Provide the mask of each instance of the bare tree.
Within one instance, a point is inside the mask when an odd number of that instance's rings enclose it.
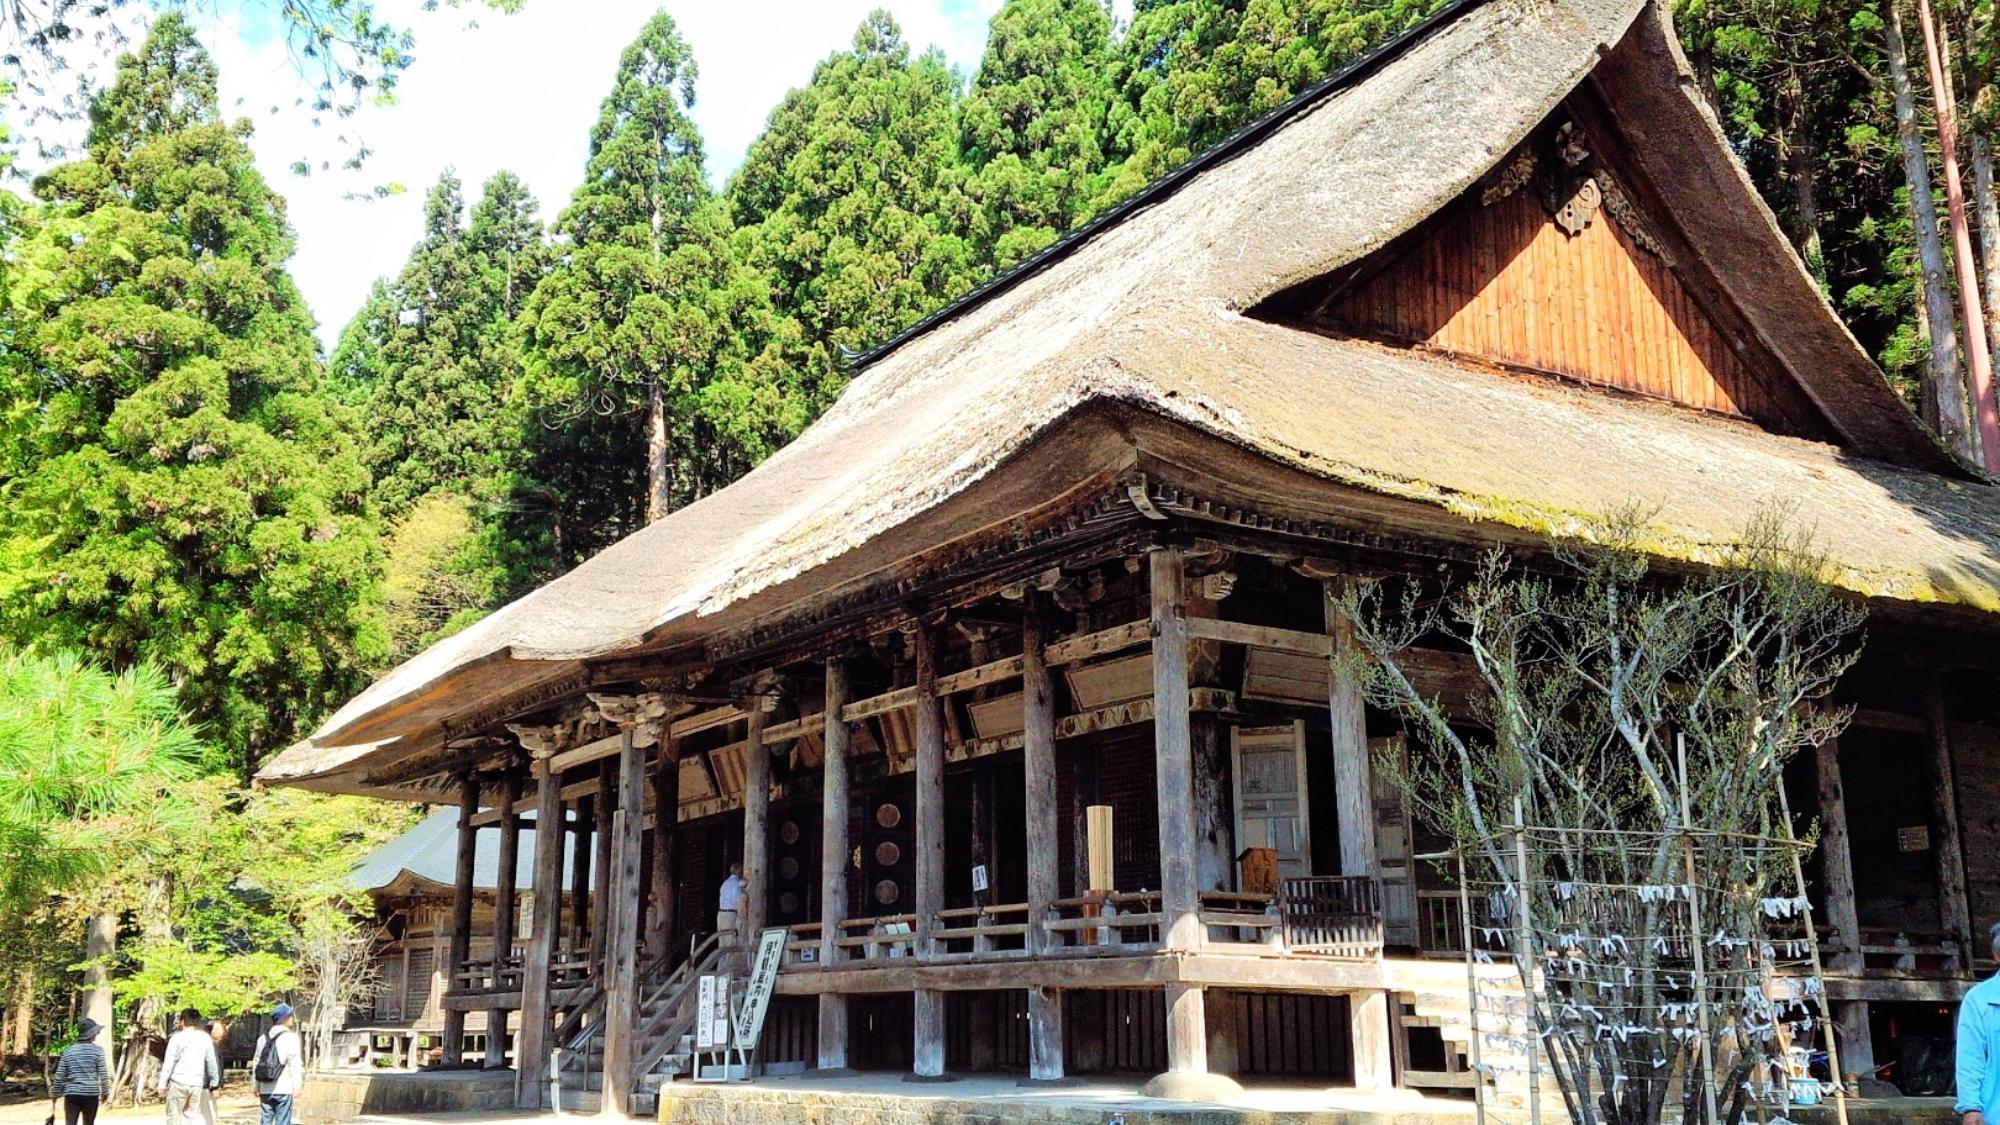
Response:
[[[372,941],[367,929],[343,912],[332,909],[307,920],[300,933],[298,951],[305,998],[300,1007],[302,1039],[308,1066],[325,1066],[334,1056],[334,1039],[357,1000],[374,992],[377,974],[372,954]]]
[[[1759,520],[1709,568],[1690,576],[1660,576],[1640,549],[1642,520],[1629,515],[1601,530],[1599,547],[1553,546],[1556,574],[1529,574],[1496,550],[1464,585],[1434,597],[1417,588],[1358,590],[1348,595],[1372,702],[1402,713],[1420,747],[1406,760],[1383,761],[1426,820],[1452,837],[1468,865],[1490,933],[1508,934],[1526,1003],[1529,1054],[1539,1045],[1574,1122],[1657,1125],[1678,1076],[1683,1121],[1738,1120],[1767,1075],[1780,1024],[1811,1030],[1810,981],[1788,1000],[1773,987],[1772,969],[1811,954],[1809,915],[1796,884],[1796,853],[1782,801],[1782,766],[1796,753],[1835,735],[1845,717],[1822,703],[1858,655],[1862,612],[1820,582],[1824,561],[1777,519]],[[1418,688],[1401,657],[1417,641],[1443,639],[1467,650],[1483,684],[1468,723]]]

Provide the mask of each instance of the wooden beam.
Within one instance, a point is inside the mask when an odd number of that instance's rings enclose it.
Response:
[[[1395,1085],[1388,993],[1384,990],[1373,990],[1350,996],[1348,1003],[1353,1076],[1357,1089],[1388,1090]]]
[[[572,838],[569,893],[570,913],[570,943],[572,948],[583,948],[588,936],[592,873],[592,852],[596,834],[597,812],[594,795],[588,793],[575,798],[575,811],[571,818],[571,834]],[[597,784],[593,781],[589,787],[594,791]]]
[[[512,810],[522,787],[519,773],[511,769],[501,781],[500,800],[502,817],[499,830],[492,960],[497,984],[511,958],[518,910],[517,881],[521,819]],[[499,1069],[507,1066],[506,1043],[509,1012],[503,1008],[488,1008],[487,1014],[486,1046],[483,1061],[484,1069]]]
[[[945,749],[940,704],[936,694],[937,668],[937,644],[934,629],[920,624],[914,630],[916,694],[920,703],[914,713],[915,833],[915,872],[916,954],[923,959],[935,955],[932,936],[937,914],[945,906],[945,800],[944,787]],[[942,1046],[940,1041],[937,1074],[942,1072]]]
[[[678,733],[671,725],[656,751],[652,776],[653,806],[652,902],[648,920],[649,955],[656,958],[663,956],[675,930],[676,920],[679,786]]]
[[[837,658],[826,661],[825,685],[823,779],[821,899],[822,903],[820,963],[832,965],[839,950],[834,943],[847,916],[846,868],[849,856],[849,726],[840,716],[848,695],[846,662]],[[823,1070],[843,1070],[847,1068],[848,1010],[845,995],[823,994],[818,1001],[818,1067]]]
[[[1851,846],[1836,739],[1830,739],[1815,748],[1822,871],[1827,918],[1840,948],[1826,966],[1830,973],[1858,974],[1864,965],[1853,874]],[[1864,1001],[1833,1002],[1830,1013],[1843,1067],[1851,1072],[1864,1073],[1858,1067],[1874,1065],[1869,1005]]]
[[[1329,711],[1332,733],[1332,756],[1342,875],[1376,877],[1377,871],[1372,775],[1364,699],[1352,667],[1356,645],[1353,625],[1343,609],[1343,600],[1357,579],[1338,576],[1322,582],[1326,629],[1333,646],[1329,650]]]
[[[1333,655],[1333,637],[1326,634],[1253,625],[1213,618],[1192,618],[1188,620],[1187,631],[1191,639],[1243,645],[1324,658]]]
[[[517,1078],[515,1104],[518,1109],[540,1109],[551,1031],[550,970],[560,927],[561,883],[565,833],[563,829],[559,780],[544,758],[533,763],[537,791],[534,875],[532,887],[532,929],[524,961],[520,1027],[516,1038],[515,1067]]]
[[[764,928],[769,898],[769,840],[771,756],[765,747],[764,733],[767,717],[762,696],[753,696],[747,702],[747,736],[745,746],[745,780],[743,798],[744,815],[742,857],[743,898],[739,915],[739,932],[747,943],[756,941]]]
[[[593,850],[593,875],[589,896],[589,956],[592,974],[605,972],[610,908],[613,900],[611,831],[618,806],[618,762],[608,759],[600,761],[594,823],[596,838]]]
[[[1172,1073],[1204,1073],[1208,1070],[1205,999],[1203,986],[1183,983],[1170,983],[1165,986],[1167,1072]]]
[[[467,772],[460,780],[459,822],[456,837],[457,853],[451,917],[451,933],[447,949],[444,977],[447,991],[470,955],[477,831],[471,822],[479,809],[480,787],[477,777]],[[444,1016],[443,1035],[443,1063],[447,1070],[461,1065],[464,1043],[465,1012],[447,1011]]]
[[[1190,846],[1195,834],[1189,710],[1189,653],[1186,619],[1184,563],[1180,549],[1160,546],[1150,553],[1152,631],[1154,635],[1153,681],[1155,761],[1162,924],[1160,945],[1169,952],[1199,949],[1202,937],[1194,860]]]
[[[1061,897],[1059,878],[1059,826],[1056,785],[1056,724],[1053,683],[1045,658],[1047,615],[1043,593],[1030,588],[1023,597],[1023,752],[1026,822],[1026,887],[1028,907],[1025,945],[1032,955],[1041,951],[1047,938],[1043,926],[1052,902]],[[1062,998],[1054,989],[1029,988],[1028,995],[1030,1079],[1055,1080],[1064,1077]]]
[[[606,993],[602,1088],[607,1109],[615,1116],[627,1115],[635,1080],[635,1024],[640,1006],[637,991],[637,958],[645,753],[636,743],[635,730],[629,727],[621,733],[622,746],[616,773],[616,805],[611,820],[611,881],[604,898],[611,904],[605,916]]]
[[[1926,674],[1926,706],[1934,775],[1931,791],[1933,820],[1937,827],[1935,852],[1938,868],[1939,917],[1943,929],[1959,942],[1963,968],[1970,969],[1976,962],[1978,952],[1973,940],[1951,742],[1942,680],[1935,672]]]

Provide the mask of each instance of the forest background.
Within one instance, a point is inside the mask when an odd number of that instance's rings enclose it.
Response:
[[[1006,0],[976,69],[962,74],[876,13],[783,99],[725,187],[713,190],[691,109],[698,62],[665,12],[641,27],[606,83],[581,187],[549,210],[505,171],[474,187],[448,173],[428,189],[423,238],[384,275],[328,356],[285,266],[293,248],[281,190],[254,170],[251,125],[224,115],[214,65],[183,16],[164,3],[87,109],[87,140],[69,161],[0,194],[0,928],[0,1046],[20,1055],[61,1045],[84,987],[117,1001],[122,1041],[135,1043],[180,1004],[243,1012],[279,996],[352,998],[367,980],[346,872],[360,855],[411,825],[416,809],[253,789],[254,770],[371,678],[639,527],[726,485],[795,435],[840,393],[856,356],[1044,247],[1433,12],[1437,0],[1140,0],[1122,22],[1099,0]],[[1939,439],[1971,464],[2000,454],[1978,431],[2000,325],[2000,203],[1993,180],[1995,4],[1928,0],[1678,0],[1675,13],[1687,52],[1730,141],[1828,297]],[[352,0],[256,0],[286,15],[329,120],[388,94],[411,57],[409,38]],[[59,0],[0,0],[0,13],[33,32],[3,65],[117,45],[88,27],[96,9]]]

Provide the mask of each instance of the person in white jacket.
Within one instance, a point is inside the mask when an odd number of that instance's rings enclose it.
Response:
[[[294,1009],[288,1004],[280,1003],[273,1012],[271,1028],[260,1037],[253,1059],[252,1067],[260,1104],[259,1125],[292,1125],[293,1101],[302,1084],[303,1060],[299,1037],[292,1028]]]
[[[158,1083],[159,1092],[164,1095],[168,1125],[199,1125],[199,1107],[205,1092],[219,1084],[220,1071],[213,1043],[198,1010],[189,1007],[180,1014],[180,1029],[169,1039]]]

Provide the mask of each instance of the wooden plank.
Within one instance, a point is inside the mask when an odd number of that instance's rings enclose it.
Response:
[[[1112,653],[1143,644],[1152,639],[1156,623],[1149,619],[1124,624],[1050,645],[1045,652],[1045,662],[1051,667],[1060,667],[1074,662]]]
[[[821,964],[834,965],[837,952],[836,941],[847,914],[846,866],[849,855],[849,725],[840,717],[848,695],[847,667],[841,659],[829,659],[825,666],[825,715],[821,857]],[[845,996],[825,993],[819,999],[818,1066],[824,1070],[846,1069],[848,1056],[848,1010]]]
[[[1026,857],[1026,891],[1028,918],[1036,922],[1046,917],[1051,903],[1059,898],[1058,857],[1059,830],[1056,785],[1056,747],[1055,712],[1051,674],[1043,660],[1046,614],[1040,592],[1031,590],[1023,598],[1023,643],[1025,659],[1022,682],[1023,755]],[[1042,945],[1038,925],[1029,929],[1026,947],[1033,953]]]
[[[1394,1086],[1388,994],[1385,990],[1373,990],[1349,997],[1350,1036],[1354,1081],[1357,1088],[1385,1090]]]
[[[590,963],[593,973],[602,973],[606,964],[607,940],[609,936],[609,911],[612,900],[612,851],[609,839],[617,807],[619,762],[614,759],[600,760],[594,831],[597,836],[593,852],[593,877],[589,892],[589,939]]]

